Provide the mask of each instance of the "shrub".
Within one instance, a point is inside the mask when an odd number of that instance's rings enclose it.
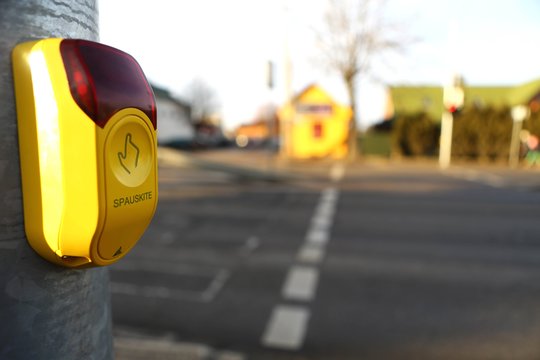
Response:
[[[510,110],[507,108],[496,109],[492,108],[469,108],[464,110],[454,118],[454,126],[453,130],[452,151],[453,155],[457,157],[464,157],[476,159],[488,159],[492,160],[508,157],[512,128],[512,120],[510,114]]]
[[[535,111],[537,112],[532,112],[529,118],[528,118],[524,121],[523,128],[527,130],[532,134],[540,137],[540,111]]]
[[[438,125],[425,113],[420,113],[413,115],[405,115],[399,116],[395,119],[392,134],[392,143],[393,151],[406,156],[426,156],[433,155],[437,152],[440,129]]]
[[[452,156],[471,159],[494,160],[508,158],[513,124],[509,108],[477,107],[468,107],[454,115],[452,146]],[[427,156],[437,154],[439,145],[440,131],[440,125],[423,112],[413,115],[402,115],[397,117],[394,122],[392,132],[392,146],[394,152],[407,156]],[[540,136],[540,112],[537,112],[525,121],[524,128],[529,130],[533,134]]]

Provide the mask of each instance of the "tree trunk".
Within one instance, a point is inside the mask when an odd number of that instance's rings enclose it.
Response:
[[[357,116],[356,89],[354,77],[344,77],[344,81],[346,85],[348,95],[351,109],[351,120],[349,129],[348,142],[348,159],[353,161],[357,158],[358,152],[358,139],[357,120],[356,122]]]

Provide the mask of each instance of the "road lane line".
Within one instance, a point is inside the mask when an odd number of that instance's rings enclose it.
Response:
[[[327,230],[331,227],[333,223],[333,219],[332,219],[325,215],[318,215],[318,214],[312,218],[311,223],[311,229],[315,228],[322,231],[323,230]]]
[[[299,306],[293,306],[279,305],[274,308],[270,319],[262,337],[262,344],[268,347],[286,350],[296,350],[300,349],[304,341],[308,322],[311,314],[307,308]]]
[[[302,263],[317,264],[321,262],[325,255],[325,250],[324,245],[318,244],[313,244],[309,243],[304,245],[299,251],[297,256],[297,260]]]
[[[306,237],[306,241],[307,243],[318,244],[325,244],[328,242],[329,238],[329,231],[327,230],[311,229],[308,233]]]
[[[110,286],[111,293],[121,294],[130,296],[151,298],[166,299],[181,300],[208,303],[212,302],[222,289],[227,281],[230,277],[230,272],[225,269],[220,269],[212,278],[207,287],[201,291],[153,285],[141,285],[125,282],[111,281]]]
[[[297,265],[290,267],[282,288],[282,298],[286,301],[299,301],[308,303],[315,298],[319,277],[319,270],[316,266],[323,260],[326,254],[326,244],[330,239],[330,231],[332,227],[339,197],[339,190],[335,187],[324,188],[321,194],[305,236],[304,243],[297,253]],[[285,350],[297,350],[303,346],[310,313],[308,307],[279,305],[274,308],[261,340],[263,346]],[[343,164],[338,164],[331,169],[330,175],[336,183],[344,176],[345,168]]]
[[[338,199],[339,195],[339,191],[337,188],[333,187],[329,187],[324,189],[321,194],[321,198],[327,200],[331,200],[335,202]]]
[[[308,229],[308,236],[307,234],[308,241],[320,242],[320,241],[324,242],[327,240],[321,240],[329,237],[329,231],[332,225],[336,209],[336,205],[338,197],[338,191],[334,188],[326,188],[323,192],[311,221],[310,227]],[[310,238],[314,238],[314,240],[309,240]]]
[[[209,302],[213,301],[215,298],[223,288],[230,276],[230,272],[228,270],[222,269],[214,278],[206,290],[203,292],[201,296],[204,301]]]
[[[304,301],[311,301],[315,296],[319,274],[319,272],[317,268],[306,266],[292,266],[289,271],[282,290],[282,297],[287,300]]]
[[[335,207],[336,209],[335,203],[327,202],[320,202],[315,212],[315,215],[320,216],[326,216],[329,218],[333,218],[333,217],[335,213]]]

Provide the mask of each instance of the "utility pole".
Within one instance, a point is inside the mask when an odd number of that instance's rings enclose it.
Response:
[[[445,109],[443,111],[441,122],[441,131],[439,153],[439,164],[440,168],[445,169],[449,167],[451,162],[451,153],[453,130],[453,114]]]
[[[289,41],[290,33],[290,23],[289,4],[288,0],[285,0],[283,4],[284,34],[283,44],[284,58],[284,68],[285,102],[286,106],[292,106],[293,97],[292,82],[292,64]],[[286,118],[280,118],[280,156],[283,158],[289,158],[291,154],[291,149],[293,145],[291,141],[291,123],[294,119]]]
[[[0,15],[0,87],[1,91],[0,102],[0,301],[0,359],[45,359],[49,360],[66,359],[113,359],[110,300],[108,270],[104,268],[77,270],[63,268],[49,263],[37,255],[27,243],[24,231],[21,186],[19,163],[15,103],[11,63],[11,51],[16,44],[35,39],[56,37],[98,40],[98,14],[96,0],[67,1],[63,0],[2,0]]]
[[[513,168],[517,168],[519,164],[520,142],[520,134],[522,130],[523,125],[523,121],[529,116],[529,107],[522,105],[514,106],[511,110],[511,114],[513,122],[511,141],[509,152],[509,165]]]
[[[464,95],[463,80],[461,76],[455,75],[450,86],[446,86],[443,90],[443,110],[441,122],[441,129],[439,153],[439,165],[441,169],[445,169],[449,167],[451,162],[451,155],[453,128],[454,114],[464,105]]]

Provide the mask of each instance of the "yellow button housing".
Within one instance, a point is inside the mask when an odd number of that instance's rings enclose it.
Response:
[[[151,121],[146,112],[130,106],[115,111],[111,117],[97,124],[74,99],[60,48],[63,39],[46,39],[21,44],[15,47],[12,54],[17,113],[25,227],[28,242],[35,251],[49,261],[63,266],[80,267],[111,264],[124,256],[140,238],[153,217],[158,200],[155,117]],[[108,55],[113,57],[121,53],[121,62],[132,61],[130,56],[107,46]],[[141,83],[148,85],[141,70],[137,67]],[[88,42],[90,47],[95,46],[99,51],[104,45]],[[110,89],[122,88],[116,84]],[[106,71],[106,67],[95,72]]]
[[[155,177],[156,166],[155,141],[151,127],[143,118],[126,111],[116,115],[110,120],[111,130],[107,131],[104,148],[105,191],[106,217],[103,230],[98,243],[98,253],[100,258],[111,260],[132,248],[150,221],[148,214],[154,212],[157,196]]]

